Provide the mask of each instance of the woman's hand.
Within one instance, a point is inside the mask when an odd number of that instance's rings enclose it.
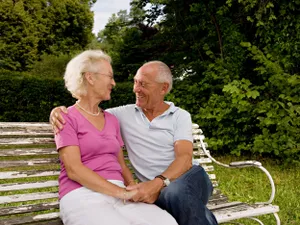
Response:
[[[132,201],[133,196],[135,196],[137,194],[138,190],[127,191],[126,189],[123,189],[123,197],[120,199],[123,199],[124,205],[126,202],[126,200]]]

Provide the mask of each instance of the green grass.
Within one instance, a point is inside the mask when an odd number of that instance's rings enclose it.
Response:
[[[230,169],[215,165],[215,170],[219,186],[223,193],[227,195],[231,201],[240,201],[252,203],[266,201],[269,199],[271,189],[267,177],[260,169],[254,168]],[[262,163],[265,168],[270,172],[275,182],[276,192],[275,198],[273,204],[278,205],[280,208],[279,215],[282,225],[300,225],[300,189],[299,185],[300,175],[300,166],[293,165],[289,166],[278,165],[271,160],[273,159],[265,159]],[[225,156],[227,157],[217,157],[216,159],[221,162],[226,163],[243,160],[239,157]],[[276,224],[273,216],[262,216],[258,217],[266,225]],[[256,225],[259,223],[248,219],[238,221],[246,225]]]

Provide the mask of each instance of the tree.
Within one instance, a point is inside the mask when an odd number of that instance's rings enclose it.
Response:
[[[90,6],[96,1],[94,0],[90,1],[74,0],[4,0],[0,2],[0,68],[4,69],[21,71],[28,70],[33,62],[40,59],[40,56],[44,54],[53,54],[68,53],[77,50],[83,49],[92,39],[93,14],[90,10]]]
[[[107,47],[111,44],[113,53],[118,56],[118,69],[124,78],[132,73],[134,66],[148,60],[157,59],[166,62],[172,69],[173,74],[176,79],[175,88],[168,98],[191,112],[194,121],[200,124],[209,139],[210,145],[215,150],[237,154],[246,153],[260,153],[270,154],[283,158],[299,161],[300,123],[300,79],[299,75],[300,13],[300,0],[242,0],[202,0],[134,0],[131,7],[130,20],[121,31],[109,34],[116,34],[113,41],[107,38]]]

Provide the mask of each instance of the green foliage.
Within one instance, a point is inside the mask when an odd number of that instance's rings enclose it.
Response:
[[[55,55],[47,55],[45,54],[41,56],[41,60],[40,61],[36,61],[32,66],[30,73],[35,76],[42,78],[58,78],[62,79],[64,74],[67,63],[71,60],[72,56],[70,55],[65,54]]]
[[[113,35],[113,40],[104,37],[102,44],[106,46],[118,46],[110,49],[110,54],[117,57],[118,70],[127,69],[122,72],[122,77],[128,77],[136,71],[129,65],[137,65],[149,60],[156,59],[166,62],[172,69],[173,74],[176,79],[173,91],[168,95],[167,99],[188,110],[193,116],[193,120],[200,125],[209,139],[209,143],[213,150],[225,153],[240,154],[254,154],[269,155],[290,161],[300,161],[299,103],[300,99],[299,69],[300,19],[300,2],[296,0],[265,1],[249,0],[209,1],[185,0],[134,0],[132,4],[131,11],[126,23],[120,24],[112,24],[103,31]]]
[[[27,1],[21,0],[16,1],[10,0],[2,0],[0,4],[0,68],[15,71],[27,71],[35,61],[39,60],[42,53],[51,54],[68,53],[77,50],[84,49],[92,39],[93,14],[89,7],[96,1],[66,0],[31,0]]]
[[[63,105],[69,105],[73,100],[69,93],[65,90],[64,85],[62,80],[46,79],[42,79],[31,77],[14,77],[0,76],[0,80],[1,84],[0,93],[1,102],[0,103],[0,121],[27,121],[31,122],[38,121],[48,121],[48,119],[51,109],[56,106]]]
[[[7,122],[11,121],[12,122],[47,122],[51,111],[54,107],[64,105],[69,106],[75,103],[75,99],[73,99],[70,93],[65,88],[63,79],[49,79],[43,78],[43,79],[32,76],[22,76],[18,73],[15,75],[11,74],[1,75],[0,80],[1,85],[0,90],[0,121]],[[106,108],[127,104],[130,103],[134,103],[134,96],[132,90],[132,83],[119,83],[113,91],[112,96],[112,100],[103,103],[101,107]]]

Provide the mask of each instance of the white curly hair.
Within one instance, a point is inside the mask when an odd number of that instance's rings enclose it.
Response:
[[[99,72],[99,62],[103,61],[103,60],[107,61],[111,64],[111,57],[107,55],[107,54],[100,50],[87,50],[83,52],[74,57],[67,65],[66,70],[64,76],[65,86],[70,93],[71,93],[74,98],[78,99],[82,96],[85,96],[87,93],[85,84],[84,73],[87,72],[95,72],[93,73]]]

